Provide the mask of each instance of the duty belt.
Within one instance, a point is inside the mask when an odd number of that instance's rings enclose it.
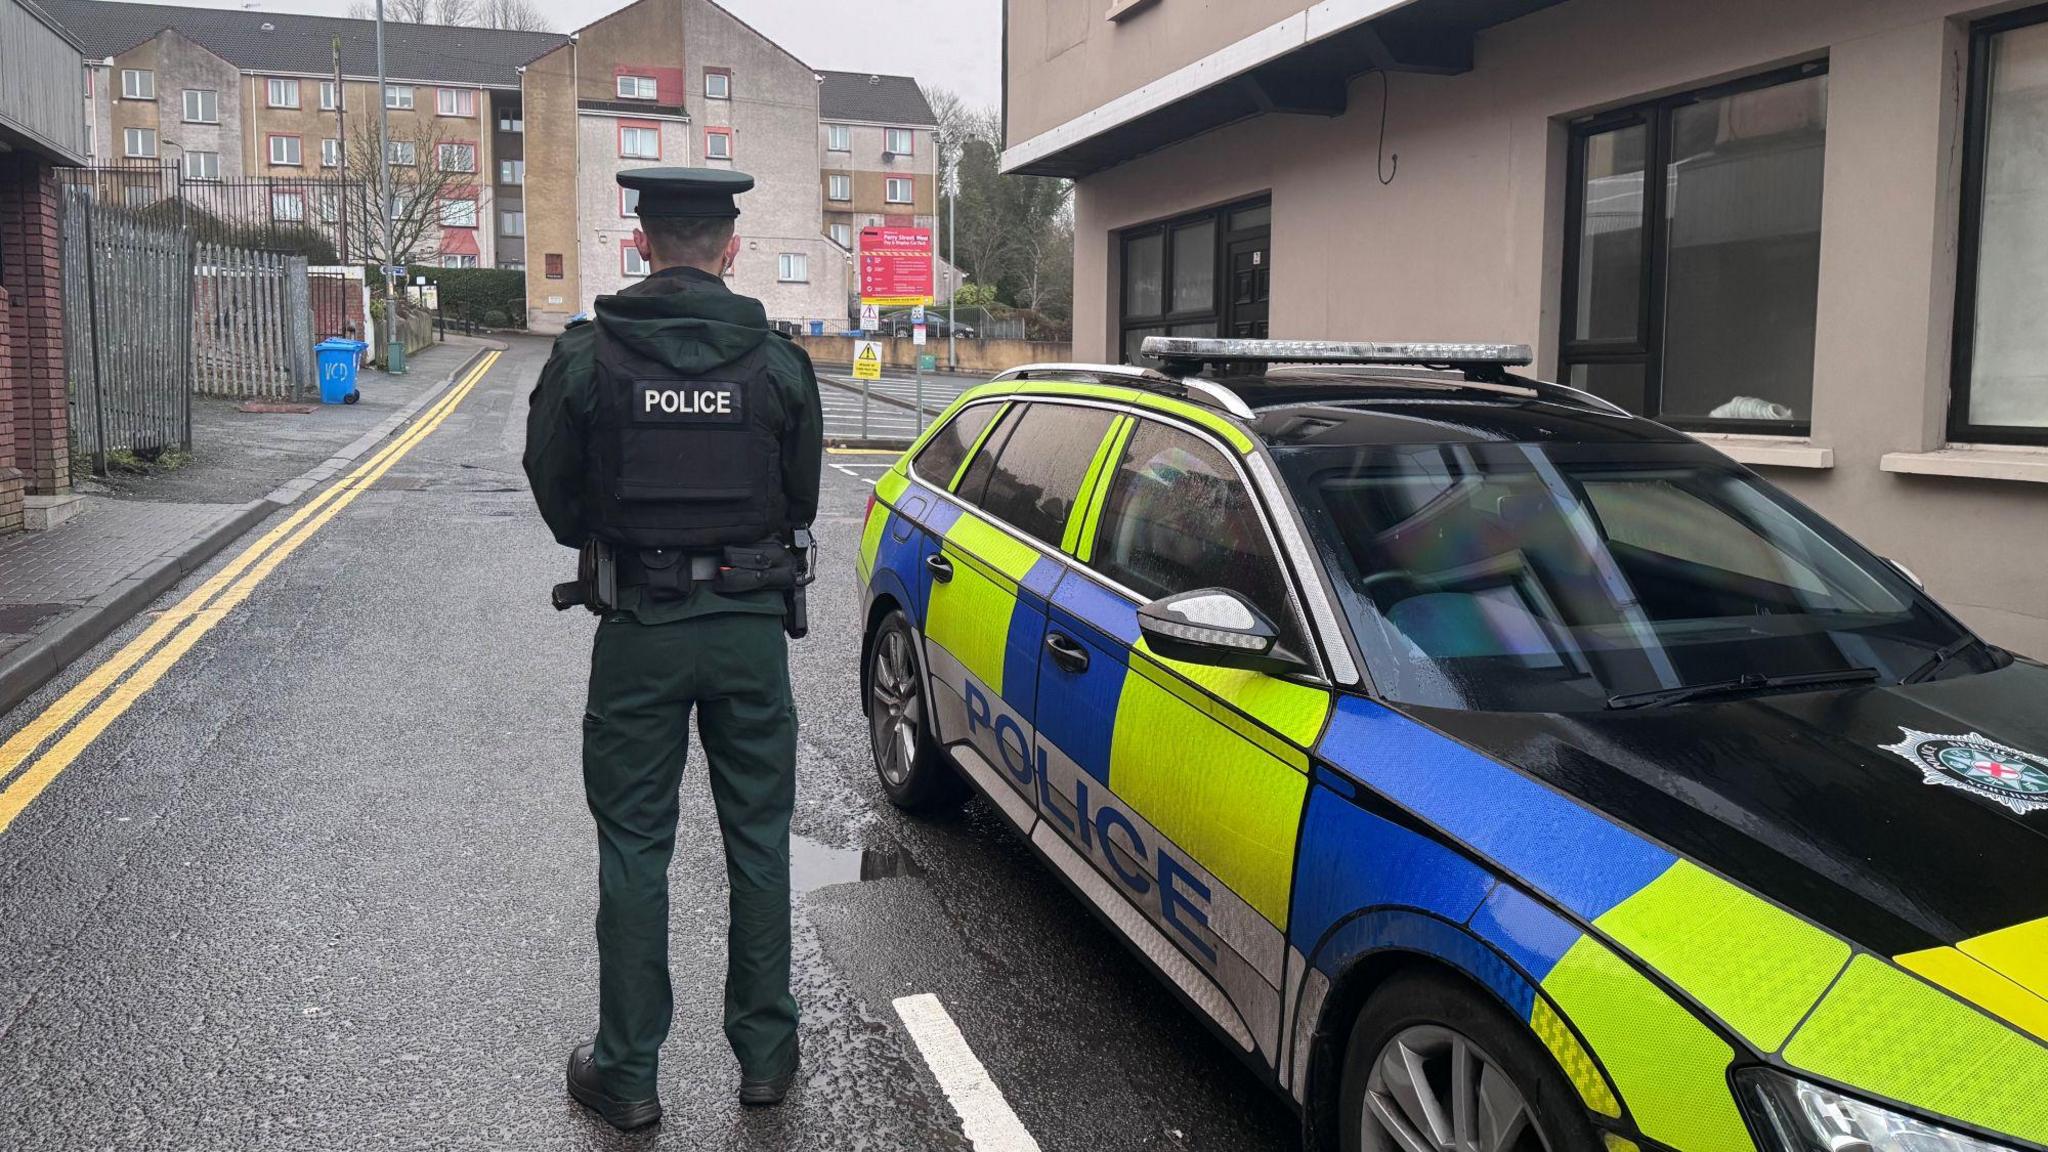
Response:
[[[671,571],[676,576],[687,576],[688,583],[707,583],[717,581],[723,561],[723,554],[715,552],[689,554],[670,549],[654,550],[637,550],[626,548],[618,551],[619,582],[622,587],[662,583],[670,579]]]

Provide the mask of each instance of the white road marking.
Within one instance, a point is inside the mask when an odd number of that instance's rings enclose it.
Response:
[[[876,480],[863,477],[846,466],[835,463],[830,466],[844,474],[872,487],[876,485]]]
[[[963,1131],[977,1152],[1039,1152],[1039,1145],[1023,1126],[936,996],[924,994],[897,998],[892,1004],[961,1120]]]

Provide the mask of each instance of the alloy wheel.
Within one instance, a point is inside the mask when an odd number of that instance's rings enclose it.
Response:
[[[1363,1133],[1369,1152],[1549,1152],[1523,1095],[1495,1059],[1462,1034],[1437,1025],[1415,1025],[1390,1038],[1375,1059],[1365,1092]]]
[[[915,761],[922,724],[921,706],[914,663],[906,634],[898,627],[885,631],[875,649],[870,678],[870,719],[872,743],[878,769],[890,786],[901,788],[909,781]]]

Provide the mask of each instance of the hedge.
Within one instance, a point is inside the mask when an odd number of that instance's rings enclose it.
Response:
[[[482,268],[452,268],[424,265],[408,266],[407,283],[417,283],[420,276],[437,287],[440,306],[445,313],[467,317],[494,327],[524,327],[527,311],[524,273],[517,270]],[[381,288],[383,279],[378,268],[370,267],[366,273],[372,287]]]

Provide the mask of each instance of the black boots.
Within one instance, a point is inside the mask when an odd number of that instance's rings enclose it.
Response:
[[[655,1097],[633,1100],[621,1099],[607,1094],[600,1081],[594,1062],[594,1043],[585,1043],[574,1049],[569,1057],[566,1076],[568,1091],[575,1100],[596,1112],[609,1124],[622,1131],[642,1128],[657,1122],[661,1116],[661,1104]]]
[[[777,1076],[759,1080],[743,1077],[738,1094],[741,1104],[749,1106],[770,1106],[780,1104],[787,1094],[800,1067],[800,1059],[793,1058],[787,1071]]]

